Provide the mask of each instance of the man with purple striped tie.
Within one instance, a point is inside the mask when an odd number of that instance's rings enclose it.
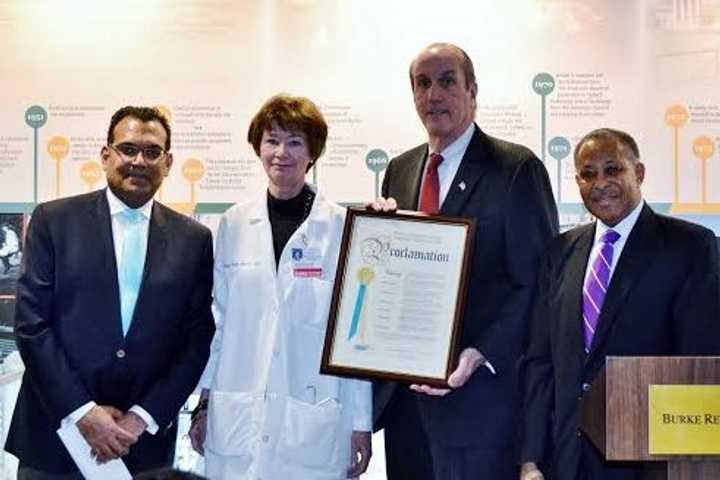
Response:
[[[520,479],[541,480],[546,475],[554,480],[634,480],[643,478],[643,465],[606,462],[579,430],[578,404],[605,363],[606,356],[667,355],[720,355],[720,263],[714,234],[704,227],[657,214],[642,200],[641,187],[645,173],[636,142],[626,133],[611,129],[598,129],[584,136],[575,148],[576,179],[585,206],[596,218],[595,222],[570,230],[554,240],[541,267],[532,316],[530,345],[520,365],[524,384]]]

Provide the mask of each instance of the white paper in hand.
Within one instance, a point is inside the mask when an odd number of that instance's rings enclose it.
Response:
[[[69,422],[67,425],[57,430],[57,433],[82,474],[88,480],[132,480],[132,477],[125,465],[120,459],[115,459],[100,465],[96,463],[95,459],[90,456],[91,448],[80,432],[75,423]]]

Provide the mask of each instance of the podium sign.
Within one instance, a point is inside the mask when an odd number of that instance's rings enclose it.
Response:
[[[650,455],[720,455],[720,385],[664,385],[650,384],[648,388],[648,429],[649,451]]]

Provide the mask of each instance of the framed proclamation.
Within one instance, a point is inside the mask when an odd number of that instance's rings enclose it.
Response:
[[[321,365],[321,373],[369,379],[383,379],[445,387],[448,377],[455,367],[466,285],[475,226],[473,219],[432,216],[414,212],[383,213],[351,208],[346,217]]]

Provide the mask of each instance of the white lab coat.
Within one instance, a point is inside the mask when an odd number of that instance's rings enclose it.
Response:
[[[371,427],[371,383],[318,374],[344,219],[344,210],[317,194],[308,218],[291,237],[282,253],[276,274],[272,237],[267,208],[267,197],[264,191],[253,202],[232,207],[226,212],[220,223],[216,242],[214,308],[217,329],[212,343],[210,359],[201,380],[201,387],[210,389],[207,436],[205,444],[206,474],[210,479],[301,480],[344,480],[350,461],[350,437],[353,430],[369,431]]]

